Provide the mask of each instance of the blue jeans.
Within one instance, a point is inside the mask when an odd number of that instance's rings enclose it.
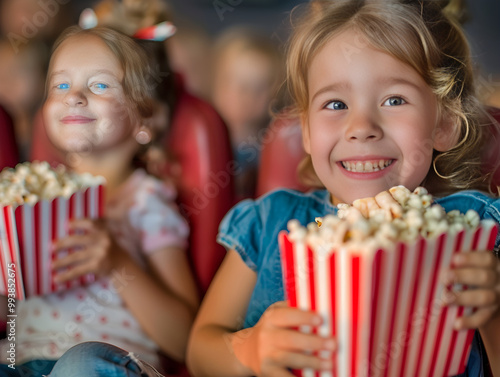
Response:
[[[11,368],[7,365],[3,364],[0,364],[0,377],[41,377],[50,373],[53,367],[56,362],[55,360],[33,360],[26,363],[20,365],[16,365],[15,368]]]
[[[86,342],[77,345],[68,350],[57,362],[51,372],[49,377],[95,377],[99,376],[108,377],[162,377],[152,366],[138,359],[135,355],[115,346],[109,344],[97,342]]]

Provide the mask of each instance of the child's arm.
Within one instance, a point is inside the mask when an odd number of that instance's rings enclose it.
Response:
[[[301,325],[318,325],[321,319],[313,313],[290,308],[283,302],[270,306],[254,327],[238,331],[242,324],[256,281],[255,272],[248,268],[235,251],[230,251],[223,262],[206,295],[194,325],[189,342],[187,360],[190,371],[196,376],[284,376],[293,376],[286,368],[297,368],[310,367],[316,369],[331,369],[331,361],[305,354],[305,350],[333,350],[335,346],[333,339],[327,339],[314,335],[303,334],[294,329]]]
[[[129,258],[117,263],[116,271],[128,276],[132,279],[128,282],[114,275],[113,281],[126,305],[148,335],[166,353],[177,360],[184,362],[189,334],[199,304],[198,295],[192,274],[184,250],[176,248],[166,248],[154,252],[149,259],[149,263],[154,276],[150,275]]]
[[[493,376],[500,376],[500,316],[497,309],[496,315],[485,325],[480,327],[479,329],[488,357]]]
[[[70,236],[56,241],[55,250],[79,247],[79,251],[57,260],[52,264],[55,270],[71,265],[71,269],[56,275],[59,282],[70,280],[87,273],[94,273],[100,276],[110,276],[116,289],[131,312],[141,325],[143,329],[162,350],[172,357],[180,361],[184,360],[188,336],[198,303],[198,299],[194,281],[184,251],[174,248],[167,248],[154,252],[149,259],[153,274],[146,272],[132,260],[129,254],[118,246],[103,224],[89,220],[79,220],[71,224],[72,228],[85,229],[87,234]]]
[[[490,252],[479,253],[460,253],[453,260],[455,268],[449,270],[445,275],[445,284],[455,283],[468,285],[470,289],[445,296],[447,304],[452,305],[474,306],[478,308],[476,312],[466,317],[461,318],[456,325],[460,328],[478,328],[482,338],[494,376],[500,376],[500,280],[500,261]]]

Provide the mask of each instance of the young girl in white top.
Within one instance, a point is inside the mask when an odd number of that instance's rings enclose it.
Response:
[[[157,127],[151,127],[154,104],[154,71],[144,50],[131,38],[107,28],[82,29],[72,26],[56,42],[50,63],[47,82],[47,96],[43,109],[46,131],[53,145],[72,157],[72,168],[77,172],[86,172],[106,177],[106,217],[98,221],[87,219],[74,221],[69,225],[75,234],[56,241],[53,247],[56,252],[68,249],[79,249],[75,252],[55,260],[53,264],[57,281],[62,283],[88,273],[94,273],[99,278],[93,284],[41,297],[34,297],[18,303],[17,348],[17,370],[13,371],[6,366],[0,367],[0,371],[16,376],[30,372],[37,376],[48,374],[57,360],[72,346],[87,341],[101,341],[126,349],[156,367],[160,367],[158,350],[179,361],[184,360],[188,335],[198,304],[198,296],[185,251],[187,244],[188,227],[175,206],[175,188],[151,176],[134,165],[136,158],[158,135]]]

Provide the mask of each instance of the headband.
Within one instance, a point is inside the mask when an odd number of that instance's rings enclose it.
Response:
[[[140,40],[160,41],[164,41],[175,34],[176,28],[171,22],[165,21],[152,26],[142,28],[136,31],[132,36],[132,38]],[[98,24],[98,19],[95,12],[92,9],[88,8],[83,10],[80,16],[79,22],[79,26],[83,29],[90,29],[96,27]]]

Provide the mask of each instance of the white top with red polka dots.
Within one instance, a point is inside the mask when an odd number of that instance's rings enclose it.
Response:
[[[110,284],[109,278],[104,278],[84,287],[77,287],[61,292],[39,297],[33,297],[17,303],[16,344],[16,365],[32,359],[57,359],[69,348],[83,341],[102,341],[113,344],[132,352],[153,365],[158,366],[157,346],[142,330],[139,324],[124,305],[117,289]],[[106,207],[106,216],[108,224],[118,243],[133,256],[140,265],[145,268],[146,255],[169,246],[177,246],[185,248],[187,243],[188,227],[185,221],[180,215],[173,200],[176,194],[173,188],[148,175],[139,168],[127,181]],[[127,284],[133,284],[133,279],[119,271],[114,271],[121,274],[117,277],[122,283],[118,289],[126,289]],[[4,341],[0,345],[2,362],[6,362],[8,342]]]

